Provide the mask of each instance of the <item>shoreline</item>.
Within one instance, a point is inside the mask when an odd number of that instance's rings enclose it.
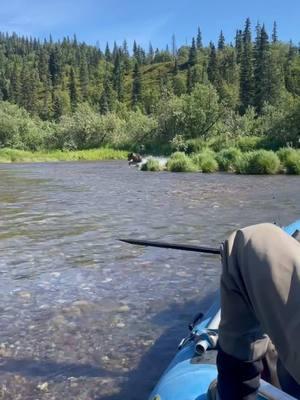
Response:
[[[0,150],[0,164],[21,163],[55,162],[66,161],[98,161],[121,160],[127,160],[128,151],[116,150],[109,148],[104,148],[85,150],[69,150],[37,151],[33,152],[29,151],[6,148]]]

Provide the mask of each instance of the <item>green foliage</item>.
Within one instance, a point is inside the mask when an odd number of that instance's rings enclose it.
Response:
[[[184,130],[186,138],[192,138],[201,137],[205,139],[214,132],[214,128],[220,117],[220,109],[219,98],[217,92],[212,85],[197,84],[190,96],[186,96],[184,99],[183,108],[185,118],[184,119]]]
[[[236,165],[238,161],[242,155],[241,151],[237,148],[233,147],[229,147],[231,148],[221,150],[217,155],[216,158],[217,161],[220,169],[224,171],[235,171],[236,167]]]
[[[26,149],[53,148],[85,149],[109,144],[114,147],[135,149],[142,144],[156,154],[170,151],[171,147],[184,150],[188,153],[197,152],[208,146],[217,151],[236,145],[244,151],[255,150],[259,148],[274,149],[289,145],[300,148],[300,54],[296,45],[281,42],[274,27],[271,43],[264,26],[257,28],[257,38],[252,40],[251,23],[248,18],[243,30],[238,29],[234,46],[226,44],[224,36],[221,31],[217,50],[214,43],[204,47],[200,29],[190,45],[181,46],[177,49],[174,38],[172,51],[149,48],[148,53],[136,42],[131,56],[126,41],[120,46],[115,43],[111,51],[107,44],[104,54],[96,47],[77,42],[76,38],[64,38],[56,43],[52,40],[41,42],[35,39],[0,33],[0,100],[17,105],[22,111],[10,109],[0,121],[1,130],[0,145]],[[202,140],[205,145],[197,146]]]
[[[280,161],[278,157],[275,153],[271,151],[261,150],[245,153],[238,160],[236,164],[236,170],[238,173],[251,174],[275,174],[279,171],[280,165]]]
[[[172,154],[166,165],[167,170],[173,172],[192,172],[196,171],[196,170],[195,166],[190,158],[183,153],[179,152],[177,152]]]
[[[280,160],[284,165],[286,161],[291,155],[292,155],[296,153],[297,155],[297,151],[293,148],[289,147],[284,147],[286,148],[282,148],[277,151],[277,154]]]
[[[141,168],[142,171],[160,171],[162,169],[158,160],[151,158],[149,158],[146,163],[143,164]]]
[[[47,128],[47,125],[40,120],[31,118],[27,111],[7,102],[0,102],[0,147],[8,147],[26,150],[36,150],[43,147],[44,141],[46,134],[43,127]]]
[[[52,151],[48,152],[44,151],[38,151],[32,152],[21,150],[11,149],[0,149],[0,162],[45,162],[68,161],[80,161],[91,160],[89,161],[98,160],[123,160],[127,159],[128,151],[121,151],[115,150],[108,148],[103,148],[94,150],[74,151]]]
[[[185,151],[187,154],[198,153],[202,151],[203,149],[207,148],[208,144],[205,140],[201,138],[196,138],[198,139],[190,139],[185,142],[186,146],[186,150]]]
[[[300,173],[300,151],[292,148],[281,148],[277,153],[278,156],[287,174],[295,174],[299,175]]]
[[[218,164],[215,158],[215,153],[208,149],[201,152],[202,153],[195,154],[192,158],[193,163],[194,163],[201,172],[208,173],[214,172],[218,170]]]
[[[261,137],[253,136],[245,136],[238,138],[235,142],[236,147],[238,147],[242,152],[246,152],[255,150],[259,148],[261,143],[262,139]]]

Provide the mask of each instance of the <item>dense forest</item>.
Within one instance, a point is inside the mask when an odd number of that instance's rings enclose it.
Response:
[[[175,35],[164,50],[154,49],[151,42],[147,51],[134,41],[132,49],[128,49],[127,41],[104,49],[78,42],[75,36],[56,42],[51,38],[43,41],[11,34],[0,34],[0,146],[23,149],[36,150],[45,148],[72,149],[95,148],[106,145],[122,149],[138,149],[142,144],[148,151],[165,152],[184,149],[196,141],[214,140],[220,146],[226,142],[250,136],[258,139],[262,147],[275,149],[288,145],[299,148],[300,128],[300,47],[291,42],[287,44],[279,40],[276,23],[269,34],[263,24],[252,27],[248,18],[243,28],[236,31],[234,43],[227,43],[221,30],[217,44],[211,42],[204,47],[200,27],[195,32],[195,36],[189,45],[177,47]]]

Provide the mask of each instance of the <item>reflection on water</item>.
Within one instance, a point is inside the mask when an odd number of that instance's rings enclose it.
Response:
[[[205,309],[211,301],[212,294],[217,287],[220,269],[218,257],[150,248],[141,248],[122,244],[115,239],[128,236],[217,246],[230,231],[240,226],[265,221],[285,224],[300,216],[299,178],[286,176],[250,177],[221,174],[210,175],[194,174],[143,173],[123,162],[102,162],[98,163],[68,163],[0,166],[0,287],[1,291],[0,318],[0,399],[67,399],[140,400],[145,398],[174,353],[178,341],[186,332],[186,325],[199,308]]]

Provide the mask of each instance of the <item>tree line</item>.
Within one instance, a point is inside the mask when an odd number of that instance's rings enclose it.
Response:
[[[79,115],[84,118],[83,108],[88,109],[95,117],[103,120],[114,117],[127,123],[134,115],[139,124],[143,118],[151,128],[148,139],[155,136],[158,141],[167,143],[181,136],[185,139],[201,137],[205,138],[215,133],[242,134],[272,133],[280,136],[281,140],[292,141],[295,146],[298,142],[300,126],[296,117],[300,95],[300,48],[292,42],[286,43],[279,40],[276,22],[270,34],[265,26],[259,24],[253,29],[250,19],[246,19],[243,29],[236,30],[234,43],[227,43],[222,30],[217,42],[204,46],[199,27],[190,44],[178,47],[173,34],[171,48],[154,49],[151,42],[147,51],[135,41],[130,51],[125,39],[121,46],[114,43],[112,50],[107,43],[105,50],[76,41],[76,36],[57,41],[50,38],[43,41],[11,34],[0,33],[0,100],[14,104],[26,110],[33,117],[50,123],[63,124]],[[0,141],[5,145],[0,135]]]

